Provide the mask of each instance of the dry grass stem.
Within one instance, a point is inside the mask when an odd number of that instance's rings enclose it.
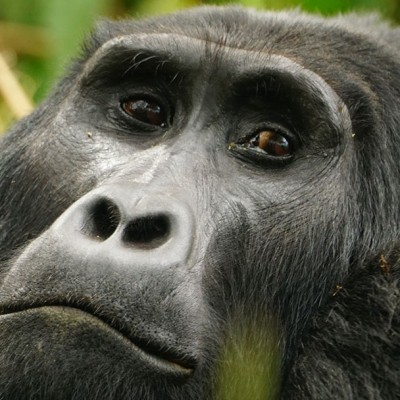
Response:
[[[33,110],[33,106],[31,101],[21,86],[13,73],[6,62],[2,54],[0,52],[0,93],[13,114],[18,118],[21,118],[28,114]]]

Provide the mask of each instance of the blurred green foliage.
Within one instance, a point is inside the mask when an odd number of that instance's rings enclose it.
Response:
[[[0,0],[0,50],[16,73],[25,90],[35,103],[43,99],[51,86],[58,77],[62,75],[66,63],[71,57],[79,53],[79,45],[85,35],[89,32],[95,20],[101,16],[106,16],[114,18],[129,17],[139,17],[145,15],[166,13],[178,9],[204,4],[226,4],[226,0],[86,0]],[[400,0],[240,0],[235,2],[247,6],[260,8],[277,9],[293,7],[299,7],[305,10],[320,13],[327,15],[352,10],[361,10],[365,11],[376,10],[385,17],[400,22]],[[42,43],[35,42],[34,37],[22,29],[18,30],[18,26],[41,28],[41,33],[47,40]],[[8,123],[10,118],[9,112],[0,99],[0,133]],[[4,26],[9,30],[10,23],[14,29],[12,36],[4,37],[4,30]],[[14,42],[25,43],[25,50],[18,49]],[[33,47],[31,52],[26,50],[29,45]]]
[[[267,323],[265,316],[258,315],[253,308],[247,315],[241,313],[231,321],[226,333],[225,340],[219,355],[218,364],[215,373],[213,387],[216,399],[225,400],[241,400],[245,399],[260,400],[273,400],[278,398],[281,372],[281,354],[278,324],[272,320]],[[251,319],[242,316],[252,315]]]

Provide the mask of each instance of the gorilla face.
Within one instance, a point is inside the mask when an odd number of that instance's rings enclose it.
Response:
[[[0,176],[1,244],[0,329],[0,394],[6,398],[110,399],[355,398],[394,399],[398,387],[396,359],[386,351],[399,345],[397,257],[380,256],[380,268],[366,266],[364,262],[398,239],[400,98],[399,32],[379,25],[376,30],[382,38],[366,31],[367,19],[325,20],[294,13],[258,13],[237,8],[202,8],[142,22],[104,22],[87,44],[85,53],[37,112],[19,123],[1,142]]]

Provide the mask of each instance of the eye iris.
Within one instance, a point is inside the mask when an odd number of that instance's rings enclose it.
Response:
[[[261,132],[256,136],[250,140],[250,144],[252,147],[256,147],[265,152],[271,155],[280,157],[289,155],[291,152],[290,145],[288,141],[285,137],[280,134],[276,132],[271,130]]]
[[[133,118],[145,123],[156,126],[163,126],[166,124],[166,120],[163,109],[160,105],[155,102],[148,101],[143,99],[134,99],[123,102],[122,107],[125,112]]]

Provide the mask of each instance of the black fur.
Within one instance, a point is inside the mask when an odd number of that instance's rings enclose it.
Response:
[[[352,15],[327,19],[295,12],[269,13],[233,7],[204,7],[143,21],[101,22],[76,61],[46,101],[33,114],[20,122],[0,141],[0,399],[354,399],[400,399],[400,257],[399,248],[400,206],[400,32],[375,18]],[[120,107],[131,99],[156,102],[167,114],[162,127],[136,121]],[[291,143],[288,158],[254,149],[254,136],[263,130],[278,133]]]

